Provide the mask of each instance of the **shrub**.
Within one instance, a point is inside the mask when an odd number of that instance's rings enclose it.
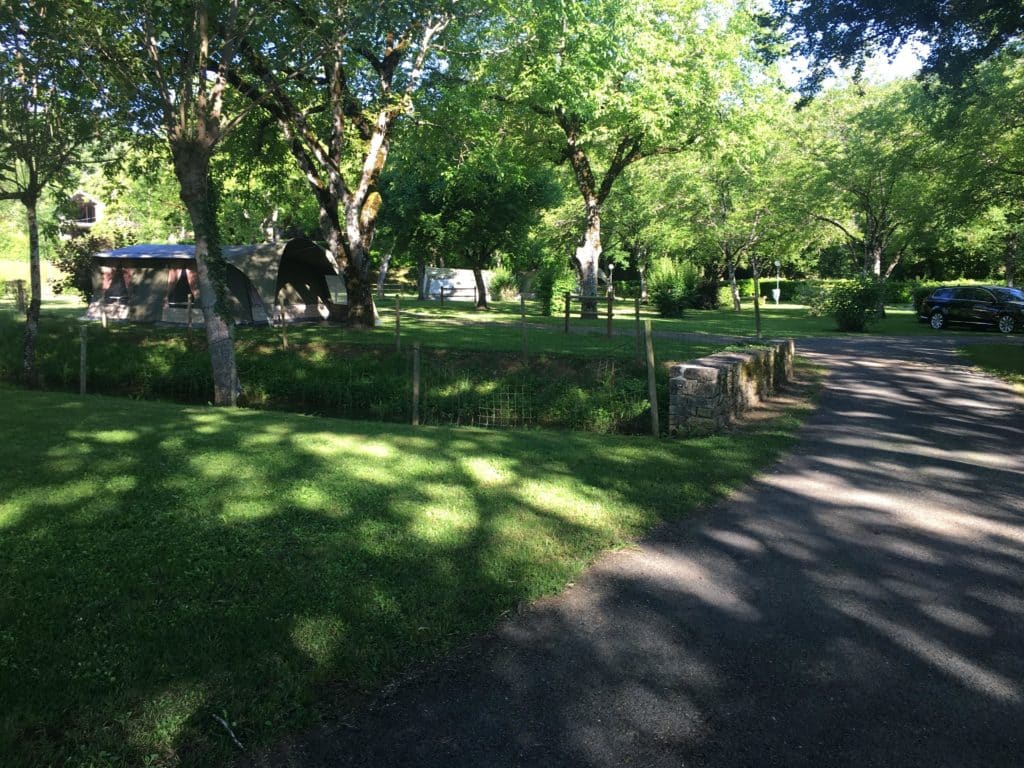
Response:
[[[648,279],[648,292],[661,317],[676,318],[682,317],[685,309],[689,306],[691,295],[697,283],[698,274],[695,268],[687,263],[677,263],[666,257],[655,259],[650,269]]]
[[[125,246],[133,242],[133,236],[130,230],[111,225],[102,227],[98,226],[87,234],[62,240],[57,247],[53,262],[63,275],[53,283],[53,289],[56,294],[77,293],[88,303],[91,299],[92,289],[93,257],[96,253]]]
[[[821,298],[824,292],[833,284],[834,280],[802,280],[795,286],[790,302],[810,306],[814,306]]]
[[[614,280],[614,290],[616,298],[636,298],[640,296],[640,285],[638,281]]]
[[[519,286],[516,277],[507,269],[503,267],[499,267],[493,271],[490,282],[489,288],[492,300],[497,301],[511,301],[515,299],[519,291]]]
[[[575,272],[562,262],[558,264],[548,264],[538,271],[533,284],[535,295],[540,302],[542,314],[551,315],[564,293],[568,292],[573,293],[577,291],[577,281]]]
[[[689,293],[687,302],[689,307],[696,309],[710,310],[717,309],[721,303],[719,293],[719,284],[716,280],[704,279],[700,279]],[[731,301],[731,296],[727,301]]]
[[[852,280],[835,281],[823,289],[819,299],[810,307],[813,315],[834,317],[840,331],[863,332],[868,324],[877,317],[877,309],[884,287],[872,278],[860,278]]]

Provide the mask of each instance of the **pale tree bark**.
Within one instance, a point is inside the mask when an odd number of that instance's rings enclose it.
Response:
[[[384,298],[384,286],[388,272],[389,264],[393,254],[389,251],[382,258],[379,270],[377,282],[377,294],[378,298]]]
[[[566,141],[565,153],[573,172],[584,206],[583,230],[574,255],[574,259],[580,280],[581,292],[581,316],[585,318],[596,318],[598,314],[597,297],[599,260],[602,253],[601,230],[601,208],[614,183],[628,165],[641,158],[640,148],[642,137],[629,136],[620,141],[607,170],[599,184],[594,174],[589,157],[582,143],[582,125],[579,117],[565,112],[560,106],[553,110],[555,121],[564,133]],[[544,115],[546,110],[535,109]]]
[[[639,134],[627,134],[620,139],[613,152],[607,168],[599,182],[594,173],[588,153],[583,145],[582,120],[579,116],[568,113],[560,106],[550,109],[534,106],[532,111],[547,117],[552,116],[566,138],[564,153],[573,171],[575,180],[584,205],[583,229],[574,256],[581,283],[581,316],[594,318],[598,316],[597,296],[599,260],[603,250],[601,240],[601,210],[616,181],[629,165],[651,156],[675,153],[696,142],[696,136],[691,137],[679,146],[665,146],[644,150],[645,135]]]
[[[586,200],[586,211],[584,231],[580,243],[576,249],[574,258],[580,275],[581,297],[581,312],[583,317],[596,318],[598,314],[597,299],[599,258],[602,254],[600,204],[592,197]]]
[[[195,252],[199,306],[203,316],[213,376],[215,405],[235,405],[240,388],[238,379],[231,328],[227,315],[223,277],[226,273],[216,236],[215,212],[211,203],[209,184],[210,150],[191,142],[182,140],[171,142],[175,170],[180,186],[180,196],[189,214],[195,237]],[[221,278],[215,278],[211,271],[212,264]]]
[[[142,41],[149,60],[149,74],[160,96],[163,122],[182,201],[188,211],[194,234],[197,281],[214,384],[214,405],[235,406],[240,389],[226,298],[226,270],[216,232],[216,215],[210,191],[210,158],[223,137],[241,122],[247,112],[243,109],[229,121],[223,117],[227,63],[233,59],[240,25],[238,0],[229,0],[227,17],[223,20],[222,42],[216,56],[211,55],[211,23],[208,4],[197,2],[188,32],[193,36],[190,48],[180,62],[170,60],[178,51],[163,50],[150,25],[155,20],[146,16],[141,22]],[[169,66],[181,66],[172,80],[167,75]]]
[[[733,308],[733,311],[740,312],[742,308],[740,293],[736,276],[736,272],[737,266],[734,260],[728,258],[727,263],[727,271]]]

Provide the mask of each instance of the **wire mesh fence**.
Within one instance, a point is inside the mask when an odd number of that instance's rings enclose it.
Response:
[[[419,424],[469,426],[497,429],[546,428],[603,432],[642,433],[650,410],[643,366],[631,354],[631,338],[601,339],[609,357],[593,354],[593,339],[571,339],[587,350],[586,356],[539,350],[527,356],[515,349],[479,350],[422,346]],[[340,343],[338,328],[295,328],[289,348],[284,348],[273,329],[252,329],[236,337],[236,356],[243,389],[241,403],[249,407],[364,420],[411,423],[413,414],[412,345]],[[88,324],[88,392],[204,405],[212,396],[212,376],[203,333],[176,328],[159,328],[122,323],[103,329],[97,324]],[[44,387],[72,392],[80,391],[80,322],[70,316],[58,322],[44,318],[39,345],[39,365]],[[0,326],[0,378],[17,379],[21,348],[20,318],[6,311]]]

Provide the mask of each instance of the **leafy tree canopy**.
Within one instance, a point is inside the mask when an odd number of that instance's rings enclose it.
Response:
[[[830,65],[834,63],[860,71],[869,55],[880,52],[890,54],[909,41],[925,43],[929,51],[924,71],[938,74],[946,81],[957,81],[973,66],[991,57],[1024,32],[1024,8],[1020,0],[864,0],[771,0],[775,16],[793,38],[796,52],[808,58],[813,65],[801,88],[806,96],[816,93],[830,73]]]

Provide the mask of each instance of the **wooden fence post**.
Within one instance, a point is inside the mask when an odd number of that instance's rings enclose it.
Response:
[[[85,395],[87,391],[87,326],[83,324],[80,328],[80,395]]]
[[[522,336],[523,358],[524,365],[528,363],[528,333],[526,321],[525,297],[521,295],[520,298],[520,307]]]
[[[571,294],[567,291],[565,294],[564,323],[564,332],[568,335],[570,324],[570,316]]]
[[[281,325],[282,341],[283,349],[288,350],[287,328],[286,315],[283,305],[279,307],[279,316]]]
[[[613,335],[614,289],[612,288],[607,295],[607,335],[610,339]]]
[[[648,389],[651,413],[652,434],[657,438],[660,434],[658,403],[655,372],[655,361],[652,336],[651,323],[649,319],[644,321],[644,328],[648,382]]]
[[[419,342],[415,342],[413,348],[413,388],[412,411],[412,426],[419,426],[420,375],[420,346]]]
[[[641,300],[639,296],[635,298],[635,343],[637,359],[641,359],[643,354],[642,349],[643,344],[642,339],[642,333],[640,311]]]
[[[193,329],[193,297],[190,291],[187,300],[187,331],[190,336]]]
[[[400,300],[400,295],[396,293],[395,300],[395,335],[396,351],[401,352],[400,320],[401,311]]]
[[[15,280],[17,293],[16,308],[19,313],[27,313],[27,307],[25,285],[25,280]]]

